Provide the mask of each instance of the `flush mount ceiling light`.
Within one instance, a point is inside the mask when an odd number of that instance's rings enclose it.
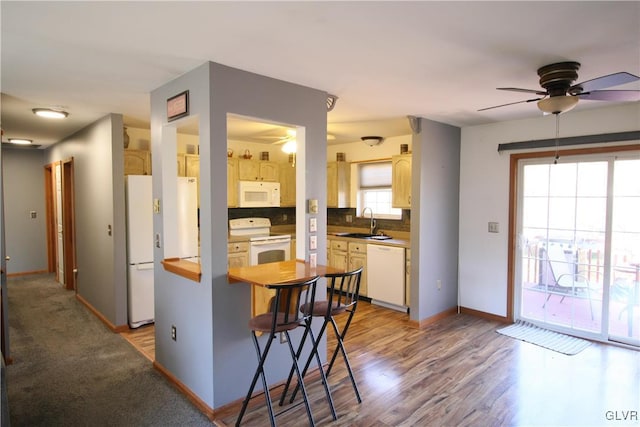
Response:
[[[541,100],[537,102],[538,108],[545,113],[552,114],[559,114],[568,111],[572,109],[577,105],[579,98],[576,96],[567,95],[565,96],[554,96],[547,98]]]
[[[57,119],[61,119],[66,118],[69,114],[68,112],[60,110],[56,110],[47,108],[32,108],[33,113],[41,117],[48,118]]]
[[[31,145],[33,141],[28,139],[18,138],[9,138],[8,141],[13,144],[22,145]]]
[[[372,147],[379,144],[383,142],[384,138],[380,136],[364,136],[360,138],[364,143]]]

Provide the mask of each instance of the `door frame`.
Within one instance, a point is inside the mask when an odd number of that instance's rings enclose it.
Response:
[[[55,167],[59,164],[61,168],[63,240],[64,282],[66,290],[77,290],[76,281],[76,274],[75,219],[74,176],[74,157],[45,165],[45,181],[47,244],[48,272],[56,272],[56,280],[61,281],[58,275],[57,262],[59,255],[57,249],[56,192]]]
[[[511,154],[510,158],[509,181],[509,204],[508,251],[507,282],[507,299],[506,316],[508,321],[513,323],[515,306],[516,258],[518,254],[517,239],[517,230],[518,172],[518,165],[520,160],[547,157],[553,158],[557,154],[561,157],[567,156],[597,154],[611,154],[619,152],[640,151],[640,144],[631,144],[629,145],[607,146],[561,150],[557,152],[555,150],[531,152],[517,153]]]

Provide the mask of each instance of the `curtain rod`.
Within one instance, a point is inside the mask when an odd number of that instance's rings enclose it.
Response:
[[[612,133],[593,135],[589,135],[558,138],[558,146],[565,146],[591,144],[637,140],[640,140],[640,131],[629,131],[627,132]],[[506,143],[498,145],[498,152],[514,150],[537,148],[547,148],[556,146],[556,138],[546,139],[525,141]]]

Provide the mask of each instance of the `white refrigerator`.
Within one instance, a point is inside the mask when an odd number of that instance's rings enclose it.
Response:
[[[154,321],[154,269],[153,246],[154,248],[152,177],[147,175],[128,175],[126,182],[127,245],[128,279],[128,322],[131,328],[136,328]],[[197,181],[193,178],[178,177],[178,208],[177,216],[179,249],[179,256],[198,263],[198,222],[197,199]]]

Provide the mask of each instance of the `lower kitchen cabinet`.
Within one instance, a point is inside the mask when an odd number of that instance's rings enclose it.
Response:
[[[345,240],[333,239],[327,239],[327,246],[328,253],[327,258],[327,262],[329,266],[340,269],[344,271],[352,271],[360,267],[365,267],[362,274],[359,295],[363,296],[367,296],[366,255],[366,244],[358,242],[349,242]]]
[[[367,245],[359,242],[349,242],[348,246],[349,258],[348,257],[349,272],[361,267],[364,267],[361,277],[360,289],[359,290],[359,295],[363,296],[367,296],[367,270],[366,266],[367,262]]]
[[[244,267],[249,265],[249,242],[236,242],[234,243],[228,243],[228,268]]]
[[[411,256],[411,250],[406,248],[405,253],[405,305],[410,308],[410,289],[411,285],[410,278]]]
[[[329,266],[340,269],[346,271],[348,270],[348,245],[347,241],[341,240],[331,240],[331,246],[329,262]]]

